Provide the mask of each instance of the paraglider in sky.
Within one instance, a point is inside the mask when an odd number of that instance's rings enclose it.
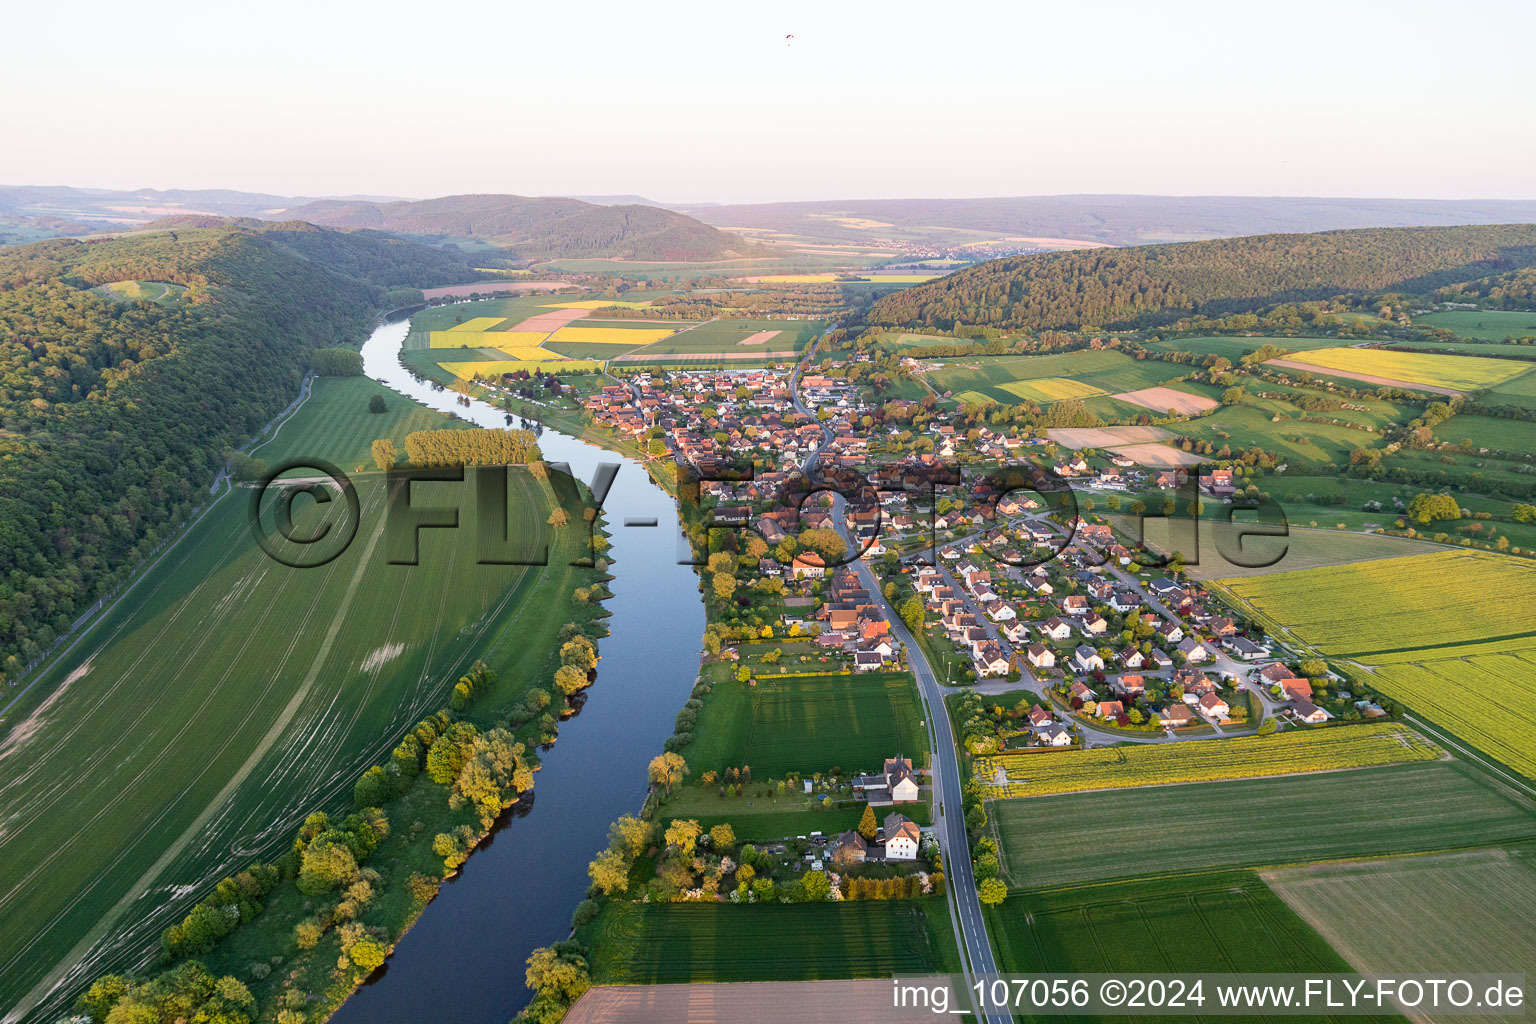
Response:
[[[786,34],[785,38],[786,42],[786,46],[790,46],[790,41],[795,38],[793,34]]]

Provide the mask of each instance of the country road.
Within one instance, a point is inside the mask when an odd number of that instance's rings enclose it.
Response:
[[[934,800],[934,826],[943,850],[945,873],[958,944],[961,948],[967,990],[971,992],[977,976],[998,973],[980,906],[963,815],[960,774],[952,726],[944,702],[944,692],[924,654],[893,607],[884,598],[879,580],[862,558],[854,563],[861,582],[890,624],[892,633],[903,645],[925,707],[932,757],[930,781]],[[791,401],[799,412],[813,418],[815,414],[802,403],[799,386],[801,371],[815,353],[819,337],[792,372],[790,380]],[[836,529],[852,551],[856,549],[845,522],[842,496],[834,494],[832,514]],[[823,442],[807,457],[803,469],[809,479],[816,481],[816,461],[832,435],[830,429],[823,424]],[[975,1015],[987,1024],[1011,1024],[1011,1015],[995,1011]],[[958,993],[964,999],[972,998],[966,993]]]

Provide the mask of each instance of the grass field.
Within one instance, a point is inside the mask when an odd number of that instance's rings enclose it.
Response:
[[[1530,700],[1531,684],[1536,678],[1536,638],[1406,652],[1370,660],[1375,668],[1370,680],[1374,687],[1511,768],[1536,781],[1536,707]]]
[[[460,530],[422,530],[420,566],[386,564],[382,476],[356,475],[362,517],[355,542],[333,562],[315,569],[290,569],[262,555],[252,540],[244,488],[221,499],[71,651],[46,668],[32,694],[7,713],[0,748],[0,821],[5,822],[0,862],[0,1006],[10,1007],[79,944],[92,947],[82,975],[140,963],[162,927],[180,917],[210,881],[287,847],[297,824],[312,810],[348,808],[357,772],[386,753],[406,726],[445,703],[452,682],[476,655],[498,669],[505,693],[519,693],[551,651],[577,573],[557,549],[545,568],[476,566],[472,502],[466,502]],[[309,401],[257,455],[270,460],[320,456],[350,471],[374,439],[450,422],[394,395],[382,416],[367,412],[368,381],[321,379]],[[511,508],[526,510],[523,536],[544,537],[548,487],[515,470]],[[454,504],[454,485],[426,484],[423,504]],[[313,503],[305,503],[295,521],[305,530]]]
[[[1536,312],[1472,310],[1458,310],[1435,313],[1415,318],[1414,324],[1443,328],[1463,337],[1502,341],[1508,338],[1536,335]]]
[[[1536,409],[1536,372],[1530,372],[1506,381],[1494,387],[1490,399],[1496,402]],[[1511,363],[1512,366],[1521,366],[1521,363]]]
[[[956,396],[971,394],[1004,404],[1044,400],[1011,391],[1008,386],[1021,382],[1032,385],[1044,379],[1066,380],[1108,394],[1132,391],[1159,385],[1188,372],[1187,368],[1153,360],[1137,360],[1120,352],[1105,350],[1085,350],[1051,355],[1024,355],[957,357],[936,361],[928,374],[929,383],[940,393],[951,392]],[[1045,386],[1048,392],[1054,385]]]
[[[180,301],[186,293],[187,289],[184,285],[166,282],[143,281],[131,280],[110,283],[94,287],[91,291],[106,297],[126,302],[133,301],[147,301],[162,305],[169,305]]]
[[[1028,797],[1096,790],[1204,782],[1349,769],[1434,760],[1443,754],[1413,730],[1397,724],[1377,724],[1312,731],[1289,730],[1276,736],[1236,738],[1217,742],[1167,743],[1046,753],[1007,753],[975,759],[975,777],[987,787],[989,797]],[[1006,784],[998,785],[997,771],[1005,772]]]
[[[1328,515],[1334,510],[1295,506],[1286,502],[1289,535],[1273,539],[1255,537],[1238,541],[1240,528],[1222,522],[1201,522],[1198,529],[1198,563],[1188,565],[1188,575],[1197,580],[1244,577],[1443,551],[1443,547],[1418,540],[1381,535],[1297,526],[1297,522],[1308,522],[1313,515]],[[1158,518],[1145,520],[1145,540],[1154,549],[1168,555],[1177,545],[1170,542],[1169,520]],[[1254,563],[1265,561],[1283,552],[1273,565],[1239,566],[1228,560],[1223,550]],[[1135,530],[1134,521],[1128,517],[1111,516],[1123,529]],[[1381,514],[1367,517],[1381,522]],[[1185,549],[1186,558],[1193,552]]]
[[[1376,442],[1380,436],[1340,425],[1289,420],[1302,411],[1286,402],[1250,398],[1238,404],[1221,408],[1209,415],[1171,426],[1179,435],[1210,442],[1219,449],[1225,445],[1235,452],[1258,446],[1291,462],[1345,464],[1351,450]],[[1276,414],[1288,417],[1275,422]]]
[[[591,929],[593,981],[599,984],[662,984],[711,981],[800,980],[871,977],[958,971],[959,963],[945,899],[927,898],[919,900],[832,902],[796,904],[608,903]]]
[[[1046,377],[1023,381],[1015,381],[999,385],[1001,389],[1018,397],[1042,403],[1047,403],[1072,398],[1087,398],[1105,394],[1103,390],[1088,384],[1067,378]]]
[[[1001,905],[984,911],[1002,971],[1014,973],[1201,972],[1229,973],[1308,972],[1348,972],[1348,964],[1251,871],[1228,871],[1155,881],[1129,881],[1012,895]]]
[[[1473,391],[1498,385],[1531,370],[1529,366],[1514,361],[1425,353],[1340,347],[1320,349],[1296,354],[1291,359],[1321,368],[1373,375],[1414,384],[1441,386],[1463,391]]]
[[[1276,866],[1320,860],[1442,850],[1536,838],[1536,805],[1466,764],[1444,761],[1309,775],[996,801],[988,805],[993,830],[999,837],[1008,882],[1015,888],[1039,888],[1166,870],[1194,871],[1220,867]]]
[[[775,786],[764,784],[744,786],[743,796],[728,795],[721,798],[717,785],[687,785],[679,787],[656,811],[656,820],[669,821],[679,818],[697,819],[706,830],[718,823],[731,823],[738,839],[763,841],[820,832],[828,836],[856,827],[865,804],[849,799],[823,801],[794,790],[779,795]],[[927,801],[900,804],[900,812],[923,826],[931,823],[931,812]]]
[[[1469,441],[1472,448],[1532,453],[1536,453],[1536,423],[1517,420],[1471,415],[1456,415],[1436,426],[1433,431],[1437,439],[1459,445]]]
[[[877,771],[886,757],[909,756],[917,767],[926,764],[927,737],[918,724],[923,717],[914,682],[907,673],[874,673],[777,679],[765,675],[754,687],[729,679],[715,684],[700,713],[693,743],[682,752],[693,774],[749,764],[756,779],[779,778],[792,771],[808,774],[840,767],[846,773]]]
[[[750,320],[721,319],[704,323],[661,339],[647,346],[642,353],[646,355],[681,354],[685,355],[715,353],[752,354],[755,347],[742,346],[740,342],[758,333],[773,331],[778,333],[758,348],[765,351],[802,351],[811,340],[825,328],[825,321],[785,320]]]
[[[1534,629],[1528,612],[1536,600],[1536,565],[1517,559],[1483,552],[1451,550],[1400,559],[1334,566],[1220,581],[1240,602],[1330,655],[1350,656],[1452,644],[1529,633]]]
[[[1536,905],[1536,849],[1522,845],[1509,850],[1485,850],[1363,863],[1290,868],[1263,873],[1267,885],[1361,974],[1435,976],[1483,972],[1536,974],[1536,930],[1531,927],[1529,909]],[[1523,1014],[1481,1019],[1524,1020]]]
[[[1187,352],[1205,355],[1219,355],[1235,363],[1243,356],[1267,344],[1271,344],[1283,351],[1298,352],[1338,345],[1337,339],[1298,338],[1288,337],[1256,337],[1202,336],[1157,341],[1146,345],[1150,349],[1167,352]]]

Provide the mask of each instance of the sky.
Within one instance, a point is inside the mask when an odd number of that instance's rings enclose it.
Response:
[[[233,189],[291,195],[373,194],[418,197],[474,192],[556,195],[638,194],[663,203],[1102,193],[1536,199],[1536,122],[1527,109],[1536,83],[1536,3],[1496,0],[1457,18],[1442,4],[1405,2],[1169,3],[959,2],[580,2],[269,2],[258,5],[146,0],[131,7],[88,0],[71,4],[13,4],[5,18],[9,43],[0,76],[0,184]]]

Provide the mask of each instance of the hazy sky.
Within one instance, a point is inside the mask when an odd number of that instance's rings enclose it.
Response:
[[[123,187],[222,187],[287,194],[641,194],[660,201],[738,201],[1109,192],[1536,199],[1535,3],[1518,0],[1451,8],[1439,3],[944,2],[557,2],[269,2],[262,4],[145,1],[131,6],[86,2],[10,5],[0,95],[0,183]]]

